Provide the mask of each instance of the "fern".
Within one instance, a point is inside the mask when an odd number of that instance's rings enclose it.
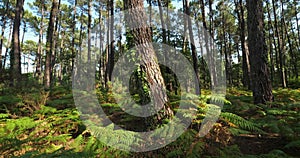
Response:
[[[300,149],[300,140],[295,140],[297,141],[293,141],[284,146],[284,148],[296,148]]]
[[[232,113],[224,112],[225,113],[221,113],[221,117],[226,121],[231,123],[240,128],[246,130],[258,132],[260,133],[264,133],[257,124],[256,124],[241,117],[237,115]]]

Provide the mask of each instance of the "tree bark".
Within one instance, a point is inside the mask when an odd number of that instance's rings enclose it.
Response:
[[[76,36],[75,32],[76,28],[76,20],[77,8],[76,10],[77,4],[77,0],[74,1],[73,11],[72,24],[73,22],[72,31],[72,57],[71,66],[72,68],[71,69],[73,73],[74,67],[76,54],[75,43]]]
[[[1,20],[2,22],[2,29],[0,41],[0,74],[3,74],[1,73],[2,69],[2,52],[3,48],[2,50],[3,47],[4,35],[6,27],[7,20],[6,18],[8,14],[9,4],[9,0],[6,0],[5,5],[5,13]]]
[[[13,44],[10,57],[11,69],[11,73],[12,79],[11,86],[17,86],[17,84],[21,79],[21,54],[20,37],[20,26],[23,13],[23,8],[24,0],[17,0],[15,14],[14,24],[13,29],[13,33],[12,44]]]
[[[165,91],[165,87],[164,80],[161,73],[159,66],[157,62],[157,58],[153,47],[151,43],[152,41],[151,34],[151,30],[144,19],[147,19],[144,9],[143,0],[128,0],[124,2],[124,10],[131,9],[126,16],[125,14],[125,18],[128,26],[132,26],[132,32],[134,43],[137,48],[137,52],[141,59],[141,66],[144,71],[146,75],[150,90],[150,96],[152,96],[155,109],[159,107],[163,106],[162,110],[156,115],[156,120],[158,123],[162,123],[162,119],[170,117],[174,114],[170,107],[168,101],[169,101]]]
[[[42,79],[42,73],[41,75],[42,67],[42,63],[43,47],[43,31],[44,27],[43,29],[44,22],[43,24],[44,18],[44,0],[41,0],[40,6],[41,12],[41,17],[40,28],[39,35],[38,46],[37,55],[36,72],[38,81],[41,81]]]
[[[55,23],[55,19],[57,14],[58,8],[58,4],[57,0],[53,0],[52,5],[52,6],[50,14],[49,24],[47,32],[47,36],[46,51],[46,55],[45,70],[44,81],[44,85],[46,89],[49,89],[51,85],[51,65],[52,61],[51,61],[53,49],[54,49],[53,40],[56,40],[54,39]]]
[[[110,47],[109,51],[110,49],[109,56],[109,81],[111,81],[112,74],[114,65],[115,49],[114,44],[114,32],[113,34],[114,30],[114,1],[112,0],[110,0],[110,16],[111,14],[110,23],[110,32],[109,30],[110,38]]]
[[[247,0],[248,20],[248,32],[250,60],[252,80],[252,90],[253,94],[254,104],[265,104],[273,100],[272,88],[271,83],[269,79],[269,72],[267,64],[267,53],[264,35],[263,6],[263,0]]]

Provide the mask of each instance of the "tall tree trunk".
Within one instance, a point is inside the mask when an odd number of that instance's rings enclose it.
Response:
[[[244,9],[243,0],[236,0],[236,4],[238,16],[239,25],[240,29],[240,37],[242,52],[242,61],[243,79],[243,85],[248,88],[249,91],[251,88],[251,78],[250,69],[249,56],[248,46],[246,40],[246,34],[245,36],[246,30],[245,18],[244,13],[245,15]]]
[[[137,28],[132,30],[132,33],[135,45],[138,49],[137,51],[139,56],[141,57],[141,66],[146,74],[146,75],[150,90],[150,94],[154,100],[153,101],[155,109],[159,107],[163,106],[162,110],[156,115],[156,120],[158,123],[162,123],[162,119],[170,117],[174,114],[170,107],[168,97],[166,93],[165,88],[164,80],[161,73],[159,66],[157,62],[157,58],[153,47],[151,43],[152,41],[151,34],[151,30],[144,19],[146,19],[146,15],[144,9],[143,1],[139,0],[128,0],[124,2],[124,9],[134,9],[129,11],[129,15],[124,15],[128,25],[132,25],[133,24],[138,26]]]
[[[184,17],[183,16],[184,24],[184,28],[183,33],[184,33],[183,37],[183,41],[182,45],[183,53],[186,53],[187,49],[187,37],[186,39],[187,35],[186,37],[187,33],[186,34],[187,31],[187,27],[188,23],[186,18]],[[186,13],[186,0],[183,0],[182,4],[183,2],[183,12]]]
[[[43,35],[44,27],[43,29],[44,22],[43,24],[44,18],[44,6],[45,8],[44,0],[41,0],[40,8],[41,10],[41,19],[40,24],[39,37],[38,44],[37,57],[35,58],[37,58],[36,62],[37,60],[36,71],[37,76],[38,81],[41,81],[42,79],[42,73],[41,75],[42,67],[42,63],[43,47]]]
[[[273,100],[272,88],[271,83],[269,79],[269,72],[267,64],[267,53],[264,35],[264,28],[263,5],[263,0],[247,0],[248,20],[248,32],[249,46],[250,60],[252,79],[252,90],[253,94],[254,104],[265,104]]]
[[[211,84],[212,87],[216,87],[214,86],[217,85],[217,79],[218,77],[216,72],[215,59],[215,54],[213,41],[214,39],[214,12],[212,8],[214,0],[208,0],[209,8],[209,30],[210,36],[209,41],[208,45],[209,44],[208,60],[208,64],[210,68]]]
[[[273,39],[271,35],[272,26],[272,22],[270,18],[269,7],[267,3],[268,16],[269,20],[268,18],[268,33],[269,41],[268,39],[269,47],[270,63],[271,71],[270,69],[271,73],[271,82],[275,81],[274,80],[275,69],[273,53],[273,46],[272,39]]]
[[[266,7],[267,7],[268,16],[270,28],[272,31],[273,32],[272,37],[274,46],[275,56],[276,68],[278,72],[280,68],[280,66],[279,68],[278,52],[275,36],[275,30],[272,23],[271,14],[271,10],[268,3],[267,3]],[[273,51],[273,46],[272,49]]]
[[[298,39],[299,41],[300,35],[300,29],[298,15],[299,12],[297,11],[299,11],[297,7],[298,5],[298,4],[297,0],[294,0],[293,3],[295,7],[296,7],[294,11],[295,11],[296,24],[297,28]],[[300,40],[299,43],[300,45]]]
[[[91,35],[92,27],[91,29],[92,17],[92,9],[91,11],[92,7],[91,9],[92,5],[92,0],[88,0],[88,31],[87,29],[88,33],[88,55],[87,53],[88,62],[92,61],[91,60]]]
[[[9,51],[9,49],[11,45],[12,39],[13,25],[13,21],[11,21],[10,26],[10,30],[9,37],[7,41],[5,54],[4,57],[3,65],[3,69],[5,69],[5,67]]]
[[[157,0],[158,5],[159,7],[159,11],[160,19],[162,27],[162,31],[163,43],[166,44],[166,42],[167,36],[166,38],[167,34],[166,36],[166,30],[165,21],[163,17],[163,11],[162,7],[161,0]]]
[[[109,65],[110,61],[109,56],[110,52],[110,47],[111,49],[110,45],[109,40],[110,42],[110,23],[108,18],[107,19],[106,23],[107,21],[106,29],[107,27],[106,40],[106,47],[105,62],[105,67],[104,82],[106,86],[108,81],[109,81],[110,67],[109,68],[110,64]],[[107,9],[106,12],[107,18],[108,16],[109,18],[109,7],[105,8]],[[109,1],[109,0],[107,2],[107,6],[110,6]]]
[[[50,86],[55,83],[56,75],[56,69],[54,67],[56,63],[57,54],[59,49],[58,48],[59,45],[58,45],[60,33],[61,25],[61,12],[60,10],[61,0],[59,0],[58,4],[57,9],[55,20],[54,32],[53,39],[53,47],[51,55],[51,59],[50,76],[50,82],[51,82]]]
[[[6,18],[8,15],[9,4],[9,0],[6,0],[5,5],[5,13],[1,20],[2,22],[2,28],[0,42],[0,74],[3,74],[1,73],[2,69],[2,52],[3,48],[2,50],[3,47],[4,35],[6,27],[7,20]]]
[[[17,84],[21,79],[21,53],[20,38],[19,40],[20,34],[20,26],[23,13],[23,8],[24,0],[17,0],[15,12],[15,16],[13,30],[13,34],[12,43],[13,43],[10,57],[11,69],[11,73],[12,81],[11,86],[17,86]]]
[[[292,64],[291,65],[293,68],[293,74],[296,76],[298,76],[297,62],[298,57],[296,53],[293,53],[295,52],[293,51],[297,49],[294,49],[292,42],[290,35],[289,36],[288,26],[285,19],[284,12],[285,12],[284,8],[283,1],[281,0],[281,13],[283,14],[282,17],[282,28],[283,26],[282,30],[286,35],[288,42],[289,47],[289,51],[290,55],[292,58],[290,59]]]
[[[52,54],[52,53],[54,50],[55,49],[53,43],[54,38],[55,24],[55,19],[57,14],[58,8],[58,4],[57,0],[53,0],[52,5],[51,11],[50,14],[49,24],[47,32],[47,36],[46,51],[46,55],[45,70],[44,81],[44,85],[46,89],[49,89],[51,85],[51,66],[52,60],[51,62]]]
[[[83,14],[83,10],[81,10],[80,21],[80,26],[79,41],[79,49],[78,56],[78,60],[81,60],[82,46],[83,37],[84,25]]]
[[[101,83],[102,87],[103,86],[105,85],[104,78],[104,74],[105,66],[103,54],[103,40],[104,38],[102,34],[103,30],[104,30],[106,29],[102,28],[102,9],[103,8],[99,9],[99,37],[100,37],[99,44],[100,48],[99,53],[99,76]],[[99,7],[101,7],[101,1],[99,1]]]
[[[203,28],[206,30],[203,31],[204,35],[204,41],[207,54],[209,52],[210,52],[209,44],[210,46],[209,39],[209,35],[204,31],[208,31],[208,28],[206,19],[206,15],[205,4],[204,0],[200,0],[199,2],[200,2],[201,13],[202,19]],[[214,86],[214,81],[211,81],[211,85]],[[204,64],[204,59],[202,54],[202,61]],[[206,61],[209,62],[211,61]]]
[[[110,60],[109,65],[110,63],[109,68],[109,78],[110,82],[111,80],[114,64],[115,49],[114,44],[114,32],[113,34],[114,30],[114,1],[112,0],[110,0],[110,16],[111,14],[110,23],[110,47],[109,51],[110,50],[109,57],[109,59],[110,57],[109,62]]]
[[[199,75],[198,62],[198,58],[196,50],[194,37],[193,32],[191,17],[190,7],[189,2],[189,0],[185,0],[186,6],[185,4],[186,8],[186,14],[189,16],[187,20],[188,22],[188,26],[190,41],[191,48],[192,54],[193,65],[196,77],[195,81],[196,80],[199,84],[200,79],[199,81]],[[196,83],[197,88],[196,86],[195,88],[196,90],[196,94],[199,95],[200,95],[200,83],[198,87]]]
[[[281,82],[283,88],[287,87],[286,86],[286,82],[285,73],[283,62],[283,54],[282,50],[281,41],[282,40],[279,34],[278,25],[276,10],[275,4],[275,0],[272,0],[272,5],[274,18],[275,32],[277,39],[278,52],[279,58],[279,67]],[[275,45],[277,44],[275,43],[274,43]]]
[[[72,66],[71,70],[73,73],[74,68],[76,51],[75,46],[75,42],[76,36],[75,32],[76,28],[76,22],[77,6],[77,0],[74,1],[73,11],[72,24],[73,24],[72,27],[72,53],[71,68]]]
[[[293,37],[294,40],[295,38],[295,45],[297,49],[296,50],[296,51],[300,51],[300,41],[297,42],[297,40],[300,36],[297,36],[295,31],[294,30],[292,26],[291,25],[291,30]],[[296,80],[297,79],[299,78],[298,65],[299,64],[293,64],[295,73]],[[298,55],[295,55],[295,57],[294,61],[297,62],[299,58]],[[293,23],[291,22],[290,22],[291,24]]]

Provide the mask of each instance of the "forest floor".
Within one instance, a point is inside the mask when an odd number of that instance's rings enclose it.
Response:
[[[199,111],[188,130],[174,142],[160,149],[153,151],[141,153],[136,153],[124,151],[112,148],[99,141],[85,125],[79,117],[79,113],[75,108],[71,89],[67,87],[56,87],[49,92],[34,87],[16,91],[3,87],[0,87],[0,157],[208,157],[257,157],[262,158],[285,157],[300,157],[299,153],[300,149],[300,89],[280,89],[274,90],[275,102],[264,105],[256,105],[252,104],[252,97],[249,91],[233,88],[228,89],[224,106],[219,119],[209,133],[209,134],[201,138],[197,137],[198,126],[203,118]],[[134,118],[122,111],[112,100],[112,96],[106,91],[99,90],[97,93],[103,109],[112,121],[127,129],[138,131],[142,128],[143,121]],[[194,103],[200,108],[207,106],[210,98],[210,91],[203,91],[202,102]],[[176,105],[176,98],[179,96],[171,96],[171,105]]]

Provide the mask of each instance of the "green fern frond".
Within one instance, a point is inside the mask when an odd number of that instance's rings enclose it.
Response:
[[[241,117],[237,115],[232,113],[224,112],[225,113],[221,113],[221,116],[224,120],[229,122],[237,126],[242,129],[246,130],[253,131],[261,133],[263,133],[263,132],[259,127],[258,125]]]
[[[297,141],[293,141],[284,146],[284,148],[299,148],[300,150],[300,140],[295,140]]]

